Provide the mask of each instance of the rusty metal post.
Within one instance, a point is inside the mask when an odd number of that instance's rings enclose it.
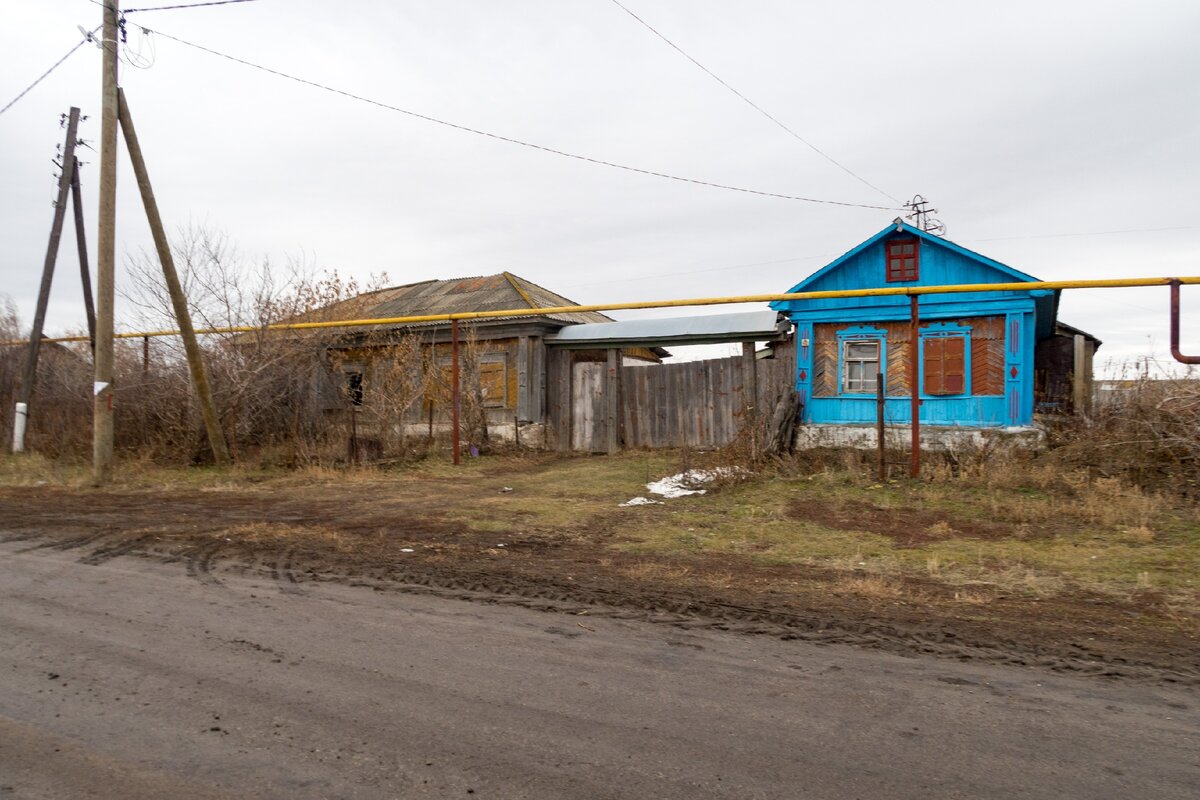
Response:
[[[919,477],[921,460],[920,447],[920,388],[921,384],[920,367],[920,348],[918,295],[910,295],[910,306],[911,329],[910,338],[910,368],[911,420],[911,438],[910,477],[915,478]]]
[[[876,421],[877,443],[878,478],[880,482],[884,482],[887,476],[885,434],[885,389],[882,370],[876,373],[876,395],[877,417]]]
[[[1180,308],[1181,282],[1173,279],[1170,283],[1170,353],[1178,362],[1191,365],[1200,364],[1200,356],[1189,356],[1180,352]]]
[[[351,426],[350,451],[350,464],[359,464],[361,455],[358,441],[357,430],[357,408],[354,404],[352,397],[349,411],[350,411]]]
[[[457,319],[452,319],[451,324],[452,354],[452,376],[451,380],[452,402],[452,436],[453,464],[457,465],[461,462],[460,443],[460,377],[459,354],[459,324]]]
[[[147,376],[149,372],[150,358],[150,341],[148,336],[143,336],[142,349],[142,369],[143,377]]]

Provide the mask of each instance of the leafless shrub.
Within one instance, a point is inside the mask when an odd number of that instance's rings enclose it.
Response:
[[[350,348],[331,350],[329,361],[335,380],[340,376],[339,394],[342,406],[351,417],[355,442],[376,442],[379,455],[403,455],[408,448],[407,426],[419,421],[426,394],[426,376],[425,349],[419,336],[399,335],[386,331],[369,331]]]
[[[462,326],[462,338],[459,347],[460,415],[461,440],[464,447],[474,447],[479,452],[486,452],[493,446],[489,435],[487,410],[491,390],[495,389],[491,382],[504,374],[487,372],[488,356],[494,352],[492,343],[478,339],[474,326]],[[426,361],[426,401],[440,418],[448,420],[452,413],[452,348],[448,343],[430,349]]]
[[[14,345],[0,345],[0,434],[6,448],[12,437],[13,410],[16,400],[24,349]],[[16,309],[10,297],[0,294],[0,342],[14,342],[22,339],[22,332]]]
[[[40,348],[37,374],[30,403],[26,441],[27,449],[36,449],[47,456],[58,457],[82,452],[90,448],[91,434],[93,368],[87,344],[60,344],[43,342]],[[29,352],[26,345],[0,346],[0,432],[6,449],[10,446],[16,399],[19,395],[21,379]],[[0,341],[13,342],[28,338],[30,332],[22,329],[15,307],[9,298],[0,299]]]
[[[330,367],[335,344],[347,335],[344,331],[322,330],[270,331],[268,325],[294,320],[316,321],[357,315],[356,299],[364,288],[331,272],[317,277],[299,260],[280,268],[267,261],[252,263],[242,257],[223,235],[195,225],[180,231],[173,242],[176,265],[187,293],[193,323],[197,329],[238,328],[231,332],[202,334],[203,355],[226,438],[236,460],[254,455],[289,464],[311,463],[344,457],[346,434],[345,398]],[[149,365],[120,367],[131,360],[118,357],[117,408],[119,446],[150,457],[192,460],[205,458],[207,449],[180,342],[172,336],[154,340]],[[132,311],[130,324],[144,328],[174,328],[174,321],[156,257],[145,252],[129,259],[123,297]]]
[[[1067,418],[1050,429],[1051,457],[1055,463],[1089,471],[1097,476],[1113,478],[1153,491],[1164,491],[1191,497],[1200,496],[1200,379],[1192,370],[1177,376],[1152,378],[1148,369],[1141,369],[1133,377],[1116,383],[1115,389],[1098,404],[1092,418]]]

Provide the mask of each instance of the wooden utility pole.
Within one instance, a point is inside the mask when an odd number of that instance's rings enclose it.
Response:
[[[197,338],[192,324],[185,294],[177,273],[146,166],[123,89],[118,88],[118,117],[135,174],[185,350],[194,389],[200,406],[209,442],[217,465],[226,467],[230,462],[230,457],[206,374]]]
[[[71,106],[69,113],[64,147],[62,154],[62,165],[51,230],[45,258],[31,335],[18,398],[18,409],[23,409],[27,415],[36,379],[38,358],[47,308],[68,200],[76,165],[74,153],[77,138],[80,109]],[[24,444],[19,437],[14,437],[13,447],[15,452],[23,452]]]
[[[95,346],[95,314],[84,223],[82,197],[79,173],[79,162],[76,158],[72,176],[71,189],[81,281],[86,313],[90,346],[94,356]]]
[[[103,7],[103,29],[101,41],[103,53],[102,104],[98,227],[96,341],[94,356],[94,380],[93,481],[99,485],[110,478],[113,455],[113,400],[115,265],[116,152],[118,107],[117,88],[118,28],[117,24],[119,0],[106,0]]]

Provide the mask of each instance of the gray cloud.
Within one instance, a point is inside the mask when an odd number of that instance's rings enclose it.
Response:
[[[741,195],[602,168],[454,131],[276,78],[154,36],[142,44],[136,23],[384,102],[569,151],[703,179],[793,194],[871,203],[884,199],[756,114],[609,2],[364,2],[344,4],[264,1],[233,6],[130,16],[131,41],[157,57],[150,69],[122,71],[165,218],[172,224],[202,221],[224,230],[251,258],[306,253],[319,264],[361,277],[385,269],[394,282],[511,270],[585,303],[783,290],[888,223],[895,212],[839,208]],[[1200,7],[1190,2],[932,2],[909,8],[883,2],[805,3],[630,2],[629,6],[699,60],[841,162],[898,198],[920,192],[935,200],[954,240],[1038,277],[1053,279],[1199,273],[1195,187],[1200,176],[1200,53],[1193,47]],[[1,204],[0,286],[30,318],[51,214],[51,157],[60,135],[57,115],[74,103],[92,115],[83,136],[99,137],[99,52],[86,47],[0,119]],[[1166,290],[1066,293],[1062,317],[1106,340],[1101,355],[1125,358],[1164,350]],[[0,93],[6,100],[77,40],[76,24],[97,25],[101,9],[83,0],[17,5]],[[121,164],[118,258],[151,245],[129,170]],[[49,318],[55,332],[83,323],[72,246],[65,246]],[[1017,238],[1054,234],[1169,227],[1186,230],[1053,238]],[[94,246],[96,165],[82,173]],[[1194,320],[1200,301],[1184,291]]]

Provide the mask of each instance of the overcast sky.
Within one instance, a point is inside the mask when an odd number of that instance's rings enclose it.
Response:
[[[656,171],[783,194],[886,206],[919,192],[934,201],[951,240],[1045,280],[1200,274],[1200,4],[1193,0],[985,2],[725,2],[621,0],[664,36],[881,193],[839,168],[764,118],[608,0],[314,2],[261,0],[215,7],[129,14],[129,46],[153,63],[144,70],[122,64],[122,78],[167,225],[199,223],[226,233],[248,260],[297,258],[359,278],[386,271],[393,284],[508,270],[583,303],[784,291],[886,225],[899,213],[768,198],[623,172],[455,130],[297,84],[138,30],[138,23],[207,47],[415,112],[570,152]],[[52,212],[54,155],[61,113],[76,104],[89,114],[81,136],[99,138],[100,52],[87,45],[0,118],[0,287],[31,320]],[[0,98],[3,105],[80,39],[76,26],[98,26],[102,9],[88,0],[9,1]],[[1167,290],[1064,292],[1060,318],[1103,339],[1099,362],[1165,353]],[[80,327],[83,321],[73,238],[64,238],[49,315],[49,333]],[[124,152],[119,173],[118,263],[152,243]],[[98,156],[85,149],[82,176],[94,263]],[[1200,352],[1200,292],[1184,289],[1184,343]],[[168,4],[126,0],[127,7]]]

